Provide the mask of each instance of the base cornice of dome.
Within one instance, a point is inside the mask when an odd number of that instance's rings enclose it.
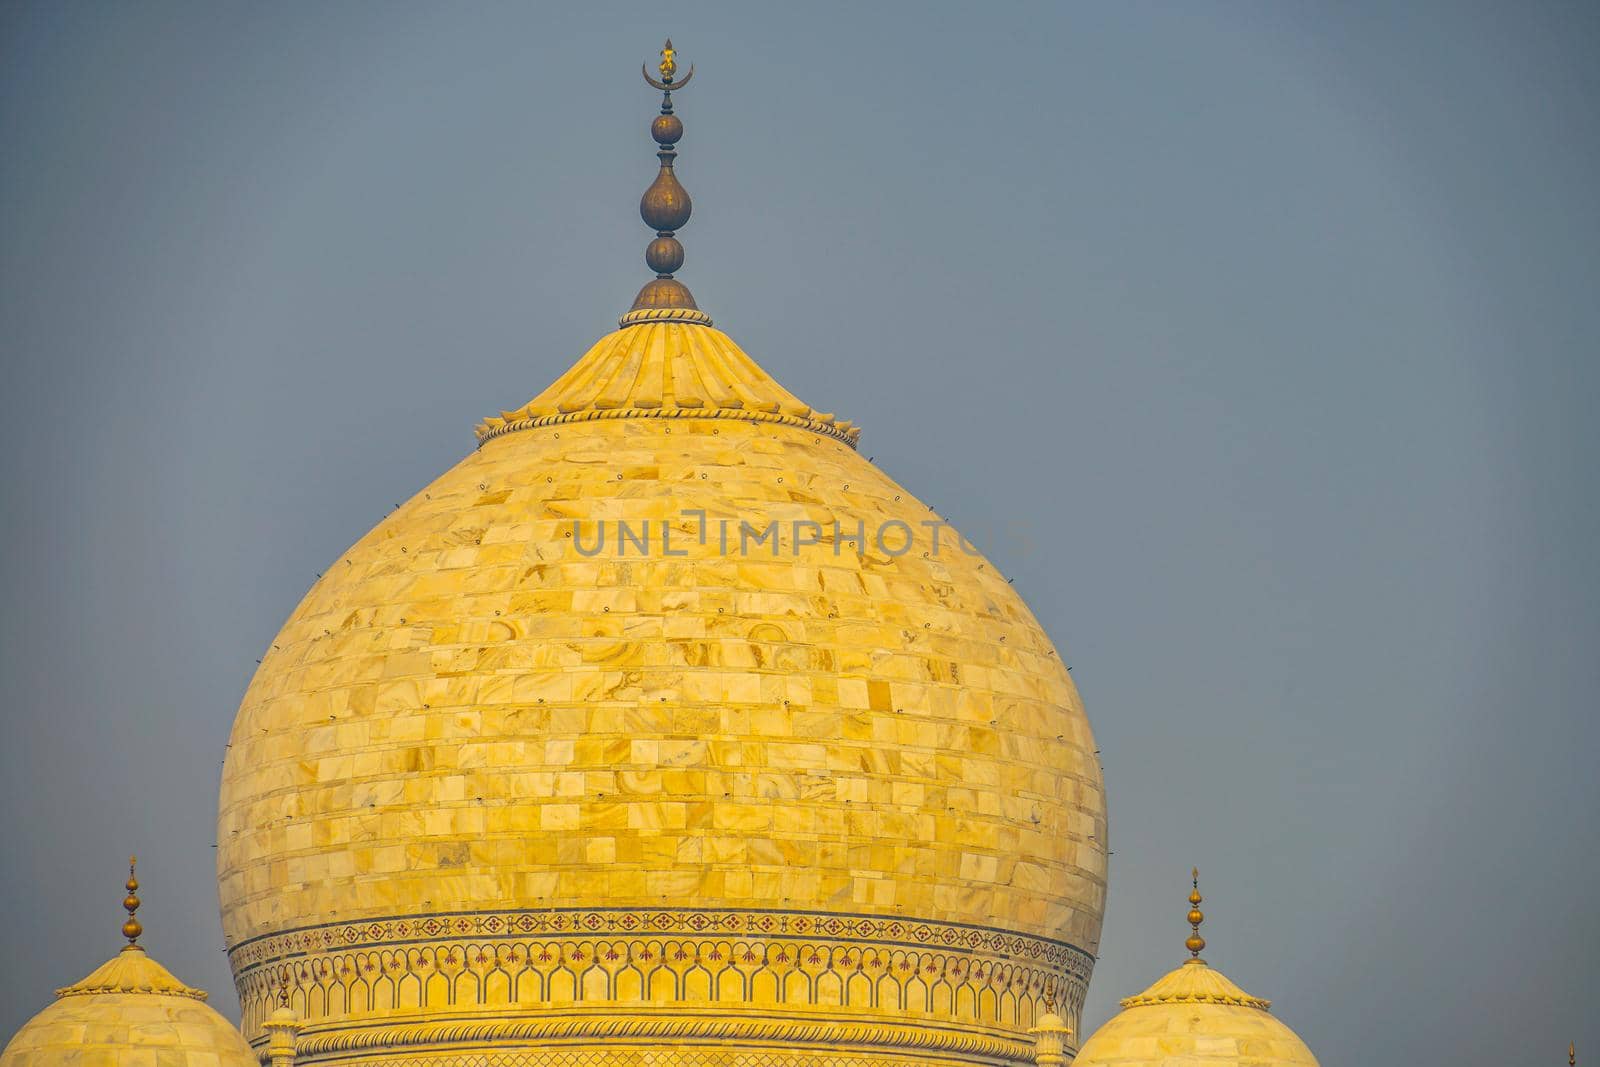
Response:
[[[1077,1025],[1094,958],[1074,944],[1008,929],[908,917],[786,909],[608,906],[462,912],[362,918],[267,934],[235,945],[230,953],[247,1035],[258,1036],[269,1013],[287,1002],[313,1032],[341,1042],[407,1018],[454,1035],[439,1041],[494,1040],[502,1021],[543,1028],[547,1019],[585,1011],[613,1021],[646,1016],[653,1009],[675,1018],[774,1019],[791,1028],[826,1018],[831,1029],[888,1016],[895,1026],[914,1019],[913,1030],[944,1034],[945,1043],[975,1033],[1020,1042],[1047,1002]],[[979,1056],[950,1045],[949,1057]],[[507,1030],[505,1041],[535,1040]],[[468,1020],[489,1030],[458,1030]],[[774,1041],[800,1039],[784,1029]],[[638,1037],[628,1029],[616,1041]]]
[[[695,308],[671,307],[644,307],[631,310],[620,317],[618,321],[619,327],[660,322],[677,322],[696,325],[710,326],[714,323],[709,315]]]
[[[853,449],[857,447],[860,431],[858,427],[821,421],[780,412],[735,408],[709,408],[664,407],[648,408],[629,407],[608,409],[590,409],[505,421],[492,426],[485,424],[478,429],[479,447],[497,438],[521,431],[545,427],[593,421],[627,419],[673,420],[692,419],[728,420],[755,423],[784,425],[806,430],[840,441]]]
[[[675,1047],[714,1046],[877,1053],[915,1053],[976,1058],[985,1062],[1031,1064],[1033,1042],[975,1022],[962,1023],[883,1012],[875,1019],[857,1012],[780,1010],[759,1013],[712,1004],[654,1009],[647,1005],[591,1007],[575,1004],[536,1011],[513,1005],[494,1013],[476,1013],[443,1019],[356,1020],[307,1026],[298,1033],[295,1056],[300,1063],[366,1059],[363,1054],[381,1050],[386,1062],[398,1056],[511,1047],[600,1047],[670,1041]]]

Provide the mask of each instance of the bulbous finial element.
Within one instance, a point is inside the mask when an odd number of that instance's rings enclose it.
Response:
[[[141,903],[137,893],[139,885],[136,875],[136,856],[130,856],[129,865],[129,875],[125,885],[126,894],[123,905],[129,916],[120,929],[123,935],[132,946],[142,934],[143,929],[135,914]]]
[[[1576,1061],[1575,1042],[1569,1042],[1569,1067],[1575,1067]]]
[[[661,154],[669,156],[663,163],[657,177],[641,198],[640,209],[641,216],[649,227],[665,234],[669,234],[686,224],[692,212],[692,202],[687,192],[675,178],[669,153],[664,150]]]
[[[672,277],[684,262],[684,250],[675,232],[687,223],[692,213],[692,199],[677,179],[674,168],[677,144],[683,136],[683,122],[673,113],[672,92],[688,84],[693,74],[693,68],[678,82],[676,52],[669,38],[662,47],[657,79],[651,75],[647,65],[643,71],[646,82],[663,93],[660,114],[652,121],[650,130],[661,166],[655,179],[640,199],[640,213],[644,223],[657,233],[646,249],[646,263],[657,276],[640,290],[630,310],[619,322],[624,326],[640,322],[677,321],[710,325],[710,318],[700,311],[686,285]]]
[[[1199,928],[1205,917],[1199,907],[1203,899],[1198,889],[1198,871],[1195,867],[1192,871],[1192,889],[1188,899],[1190,906],[1187,918],[1192,930],[1185,943],[1193,959],[1199,960],[1199,953],[1207,946],[1204,938],[1200,935]]]

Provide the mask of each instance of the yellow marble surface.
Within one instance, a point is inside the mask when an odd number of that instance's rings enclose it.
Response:
[[[1299,1037],[1268,1010],[1268,1002],[1251,996],[1201,961],[1193,960],[1166,975],[1144,992],[1123,1001],[1123,1009],[1082,1044],[1073,1067],[1297,1067],[1317,1067],[1317,1060]]]
[[[500,1004],[504,1021],[567,1003],[661,1006],[710,1003],[778,1030],[814,1010],[937,1019],[1011,1051],[1021,1049],[1048,985],[1076,1011],[1098,937],[1105,893],[1105,804],[1090,728],[1062,660],[1006,578],[944,528],[934,550],[929,509],[849,447],[854,427],[797,402],[710,327],[652,323],[611,334],[538,402],[485,423],[483,446],[403,505],[330,566],[272,642],[239,710],[224,768],[219,815],[219,878],[224,924],[251,1034],[281,993],[329,1043],[368,1019],[398,1028]],[[779,543],[739,546],[739,522],[780,525]],[[616,522],[649,529],[650,549],[617,545]],[[686,404],[689,366],[711,417]],[[577,551],[605,525],[607,544],[592,558]],[[732,523],[728,552],[719,543],[720,521]]]
[[[23,1026],[0,1053],[0,1067],[259,1067],[240,1031],[204,1002],[204,994],[185,986],[137,947],[130,947],[82,981],[58,992],[58,999]]]

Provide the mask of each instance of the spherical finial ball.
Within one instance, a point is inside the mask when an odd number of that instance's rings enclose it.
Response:
[[[1204,915],[1199,909],[1192,909],[1188,914],[1187,921],[1193,926],[1197,926],[1204,921]]]
[[[651,134],[656,143],[663,145],[674,145],[680,140],[683,134],[683,123],[676,115],[664,114],[656,117],[651,124]]]
[[[684,260],[684,248],[675,237],[658,237],[648,245],[645,256],[647,265],[658,274],[671,274],[682,267]]]
[[[1205,948],[1206,944],[1205,940],[1196,934],[1192,934],[1186,941],[1184,946],[1192,953],[1197,954]]]

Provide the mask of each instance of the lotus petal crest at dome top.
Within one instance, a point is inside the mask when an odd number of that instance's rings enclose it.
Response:
[[[707,325],[678,322],[644,322],[619,329],[603,337],[567,372],[524,407],[486,419],[476,430],[481,440],[521,429],[598,418],[716,418],[795,425],[853,444],[861,431],[849,422],[813,409],[778,384],[726,334]]]
[[[208,994],[184,984],[138,946],[130,945],[81,980],[58,990],[56,995],[63,997],[108,993],[144,993],[181,996],[204,1001]]]

